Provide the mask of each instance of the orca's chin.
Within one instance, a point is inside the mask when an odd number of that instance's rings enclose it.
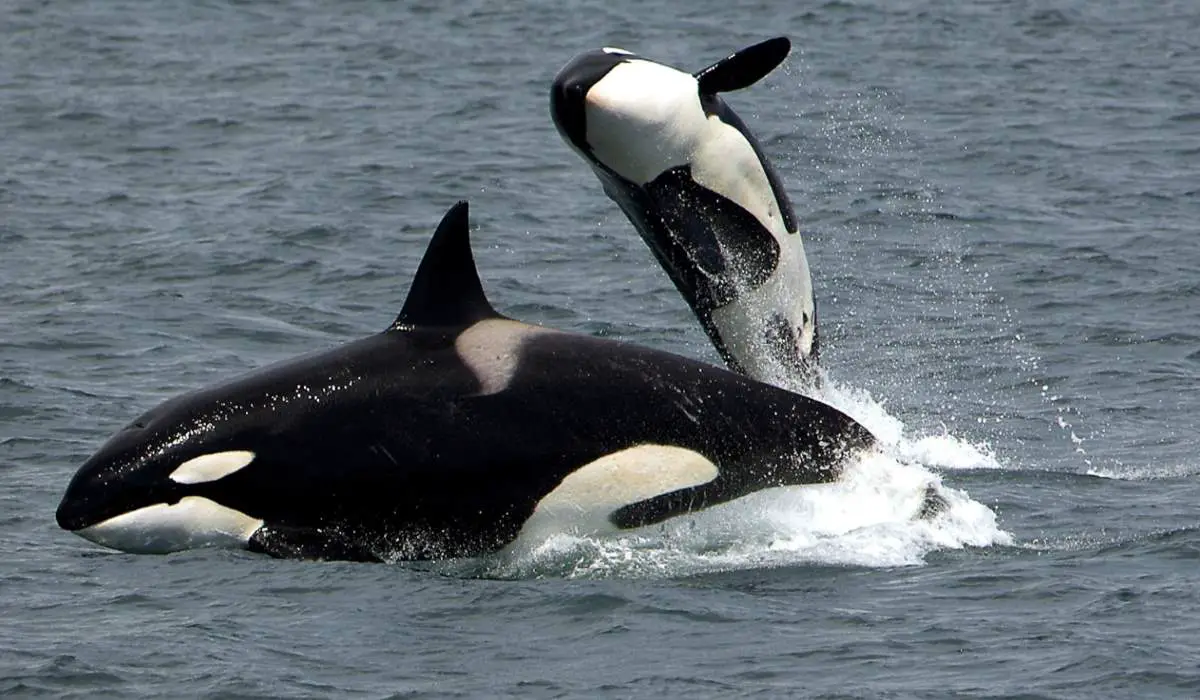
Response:
[[[73,498],[69,492],[62,500],[56,510],[56,521],[60,528],[73,532],[78,531],[96,523],[98,519],[85,501]]]
[[[64,528],[94,543],[124,552],[142,554],[161,554],[203,547],[246,548],[251,538],[263,525],[263,521],[205,498],[194,496],[188,496],[173,504],[159,503],[149,505],[102,520],[90,522],[72,511],[74,505],[65,500],[58,510],[58,523]]]

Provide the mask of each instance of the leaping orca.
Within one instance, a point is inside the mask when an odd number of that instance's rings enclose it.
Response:
[[[698,361],[617,341],[561,332],[512,320],[497,313],[484,294],[469,245],[467,203],[461,202],[447,212],[421,261],[401,313],[386,331],[339,347],[276,364],[224,383],[169,399],[116,433],[74,475],[56,512],[59,525],[99,544],[129,552],[159,553],[204,546],[234,546],[281,557],[365,560],[421,559],[475,555],[503,548],[539,513],[570,511],[597,516],[605,527],[636,528],[775,486],[828,482],[838,478],[848,458],[876,444],[869,431],[844,414],[822,403]]]
[[[772,71],[790,53],[790,40],[782,36],[751,46],[693,74],[612,47],[587,52],[575,57],[558,72],[551,90],[551,115],[563,139],[591,165],[608,195],[622,208],[694,311],[729,368],[761,380],[788,386],[813,386],[819,346],[811,278],[794,211],[779,178],[756,139],[719,94],[751,86]]]

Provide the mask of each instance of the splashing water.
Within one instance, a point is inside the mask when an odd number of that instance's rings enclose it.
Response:
[[[1013,537],[999,527],[995,513],[963,491],[944,485],[940,474],[956,470],[1003,469],[988,445],[972,443],[951,434],[947,427],[931,434],[911,434],[903,422],[865,391],[843,385],[824,375],[815,392],[772,352],[764,331],[743,339],[760,357],[755,377],[788,389],[807,393],[855,418],[877,436],[882,447],[851,463],[837,483],[769,489],[706,510],[635,531],[598,533],[593,519],[563,522],[525,533],[501,553],[478,560],[448,564],[459,574],[507,578],[554,577],[675,577],[739,569],[809,565],[886,567],[922,565],[927,554],[938,550],[1013,544]],[[825,120],[814,143],[798,126],[794,172],[823,174],[803,189],[826,196],[869,180],[863,175],[874,163],[871,151],[907,149],[903,130],[893,121],[900,118],[879,104],[886,96],[819,96],[808,104],[834,104],[825,117],[798,115],[801,121]],[[893,174],[903,184],[897,196],[878,191],[878,183],[861,186],[852,197],[899,197],[899,212],[917,202],[918,213],[934,209],[936,196],[915,172]],[[945,295],[927,294],[921,304],[983,304],[979,293]],[[919,517],[931,488],[946,505],[932,517]],[[761,299],[767,308],[788,308],[787,300]],[[932,233],[943,238],[952,235],[934,219]],[[854,282],[850,262],[843,282]],[[845,241],[863,238],[858,230]],[[797,290],[782,287],[778,292],[795,294]],[[854,211],[854,201],[839,206]],[[803,56],[795,59],[803,71]]]
[[[526,532],[504,551],[482,559],[434,564],[446,574],[504,578],[573,577],[676,577],[740,569],[802,565],[842,565],[880,567],[921,565],[927,553],[937,550],[1012,544],[1012,537],[998,527],[994,512],[962,491],[945,486],[932,468],[941,470],[995,468],[1000,466],[985,446],[974,445],[947,434],[906,437],[903,424],[866,393],[826,380],[820,398],[853,416],[877,434],[884,448],[864,456],[848,467],[842,479],[830,484],[770,489],[653,526],[625,532],[595,532],[592,519],[564,522]],[[932,518],[918,518],[929,486],[945,499],[946,507]]]

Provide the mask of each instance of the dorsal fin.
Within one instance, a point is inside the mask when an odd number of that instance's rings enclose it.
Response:
[[[767,75],[785,59],[790,51],[790,40],[786,37],[776,37],[743,49],[694,74],[699,83],[699,92],[704,95],[709,95],[741,89],[752,85]]]
[[[418,268],[402,310],[389,330],[404,330],[419,326],[463,327],[487,318],[500,317],[487,300],[481,284],[470,247],[468,205],[467,201],[460,201],[450,208],[439,225]]]

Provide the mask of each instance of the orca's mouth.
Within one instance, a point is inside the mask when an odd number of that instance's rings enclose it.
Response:
[[[171,505],[177,503],[185,494],[181,485],[169,484],[155,488],[125,482],[119,485],[89,476],[89,470],[82,469],[71,481],[56,510],[56,520],[61,529],[77,532],[146,506],[156,504]]]
[[[77,493],[81,489],[75,488],[68,488],[56,511],[56,521],[61,528],[68,531],[77,532],[96,525],[132,509],[124,508],[112,503],[99,503],[97,499]]]
[[[129,553],[144,554],[161,554],[204,547],[246,548],[257,531],[262,528],[264,521],[200,496],[186,496],[173,503],[156,503],[131,510],[82,528],[72,530],[75,534],[103,546]]]
[[[104,519],[103,514],[97,512],[88,498],[80,498],[71,492],[77,489],[69,488],[56,509],[56,521],[62,529],[70,531],[77,531],[97,523]]]

